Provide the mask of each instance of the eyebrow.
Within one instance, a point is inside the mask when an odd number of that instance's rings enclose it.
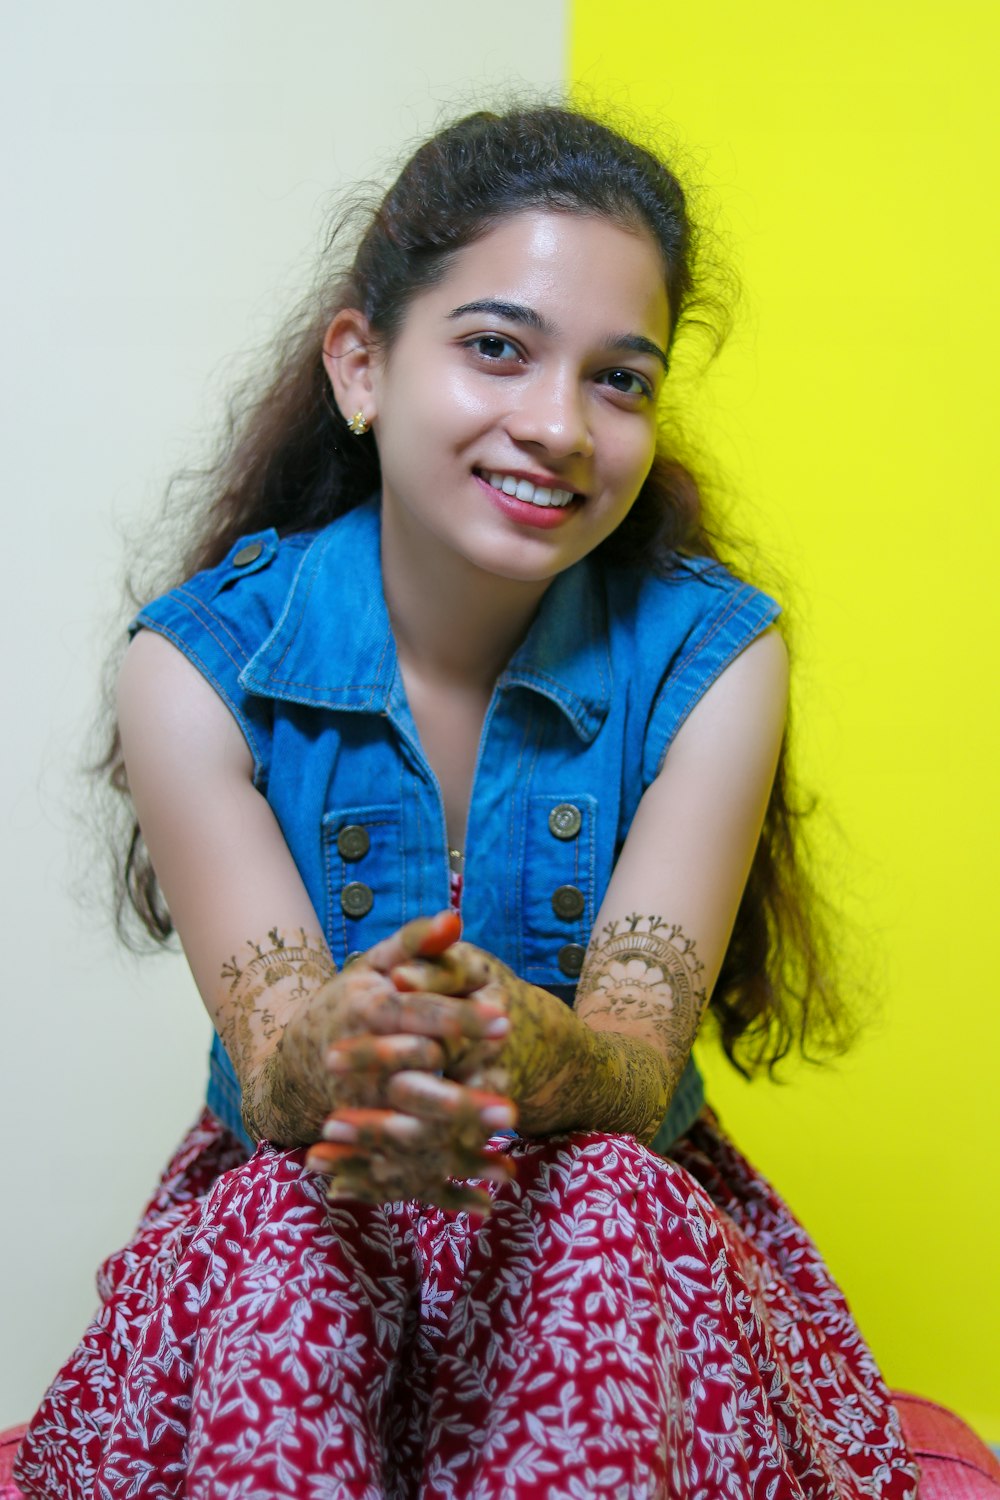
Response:
[[[534,309],[526,305],[508,302],[499,299],[485,298],[466,303],[452,310],[448,315],[450,320],[472,313],[483,313],[532,328],[547,336],[553,336],[556,329]],[[604,341],[603,347],[610,352],[621,350],[650,355],[658,360],[666,372],[670,368],[666,353],[653,341],[641,335],[630,333],[614,333]]]
[[[669,370],[669,361],[665,352],[653,341],[640,335],[624,333],[610,336],[606,341],[604,347],[611,351],[622,349],[637,353],[644,353],[655,357],[662,365],[665,372]]]
[[[487,298],[466,303],[456,308],[448,315],[449,319],[455,319],[467,314],[482,313],[533,328],[546,335],[551,335],[555,332],[554,327],[535,310],[525,305],[507,302],[499,299]]]

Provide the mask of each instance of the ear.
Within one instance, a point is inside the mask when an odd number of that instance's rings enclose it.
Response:
[[[367,320],[358,309],[346,308],[337,313],[327,329],[323,344],[323,361],[338,408],[347,421],[360,410],[370,425],[376,416],[376,371],[378,357]]]

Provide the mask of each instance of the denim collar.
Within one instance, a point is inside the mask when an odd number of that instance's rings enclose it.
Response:
[[[261,696],[344,711],[388,713],[397,676],[396,649],[381,585],[379,502],[375,496],[317,534],[304,555],[273,630],[245,667],[239,679],[244,689]],[[612,674],[607,632],[607,603],[597,564],[586,558],[553,579],[524,640],[497,681],[498,689],[522,687],[551,700],[565,715],[582,741],[591,742],[604,720],[611,702]]]

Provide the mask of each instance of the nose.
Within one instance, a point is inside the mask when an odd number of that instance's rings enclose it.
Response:
[[[579,382],[568,371],[558,370],[541,373],[522,387],[517,404],[509,415],[508,429],[515,442],[539,446],[554,458],[592,457],[594,445],[585,393],[581,390]]]

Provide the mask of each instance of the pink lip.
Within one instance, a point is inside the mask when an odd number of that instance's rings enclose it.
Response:
[[[542,507],[521,501],[492,486],[477,473],[474,477],[494,505],[513,520],[538,529],[552,529],[563,524],[575,513],[580,503],[578,498],[563,507]]]

